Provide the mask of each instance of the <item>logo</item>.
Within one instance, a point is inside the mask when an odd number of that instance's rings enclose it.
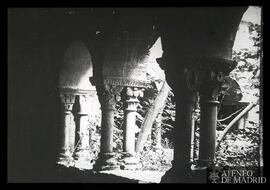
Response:
[[[210,172],[210,174],[209,179],[211,183],[219,183],[220,181],[219,173],[214,171],[215,172]]]
[[[210,170],[208,170],[208,177],[209,183],[214,183],[233,184],[259,184],[266,183],[267,180],[266,177],[261,176],[261,170],[257,168],[228,168],[224,169],[220,168],[214,168]]]

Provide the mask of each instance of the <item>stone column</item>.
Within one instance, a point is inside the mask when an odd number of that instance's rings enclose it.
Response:
[[[217,111],[217,107],[219,103],[218,101],[206,99],[203,99],[201,103],[201,113],[200,134],[200,139],[199,144],[200,142],[199,155],[199,161],[206,166],[210,166],[214,162],[215,154],[216,134]]]
[[[122,91],[123,87],[112,85],[107,85],[105,84],[103,89],[99,89],[101,90],[97,92],[101,94],[99,94],[99,98],[101,105],[102,114],[101,129],[101,140],[99,157],[95,164],[93,169],[96,170],[108,170],[115,169],[119,168],[115,157],[115,153],[113,151],[113,136],[114,118],[114,114],[116,102],[120,100],[120,92]]]
[[[245,129],[246,124],[249,112],[247,113],[240,119],[239,120],[237,123],[238,127],[238,129],[242,130]],[[249,104],[250,103],[241,101],[240,103],[239,101],[239,106],[237,106],[237,109],[241,109],[240,108],[248,106]]]
[[[78,101],[76,102],[78,105],[75,115],[76,128],[78,131],[77,130],[78,135],[77,142],[78,143],[77,147],[75,151],[74,158],[76,161],[85,162],[90,162],[89,141],[89,125],[90,127],[88,120],[88,108],[87,110],[88,103],[90,96],[86,94],[82,95],[78,95],[76,96]]]
[[[190,158],[193,163],[194,159],[194,154],[195,140],[195,129],[196,131],[195,124],[195,120],[193,115],[192,119],[191,132],[191,147]]]
[[[246,120],[247,116],[247,114],[245,114],[238,122],[238,129],[242,130],[245,129]]]
[[[186,96],[181,98],[181,100],[177,101],[176,108],[176,126],[173,127],[177,128],[174,131],[175,135],[174,142],[174,159],[173,163],[174,165],[174,169],[177,171],[178,175],[177,177],[183,182],[188,182],[189,180],[189,173],[191,169],[191,163],[190,159],[191,151],[191,143],[193,119],[193,115],[195,104],[195,99],[196,93],[193,91],[186,91]]]
[[[198,169],[205,169],[212,166],[214,164],[215,158],[216,133],[217,119],[217,110],[219,103],[217,100],[219,94],[221,90],[221,86],[224,79],[225,73],[226,70],[230,70],[229,66],[236,65],[232,61],[220,59],[209,58],[207,62],[208,62],[208,66],[204,68],[204,69],[200,74],[201,81],[199,89],[200,97],[200,106],[201,110],[200,125],[199,154]]]
[[[136,169],[136,165],[138,164],[138,160],[135,157],[135,131],[137,106],[139,105],[139,101],[137,98],[138,96],[142,96],[142,91],[135,87],[127,87],[126,90],[125,110],[124,114],[125,122],[124,128],[123,157],[124,155],[122,168],[124,169],[128,169],[133,170],[131,169]]]
[[[59,158],[59,163],[70,163],[68,162],[72,161],[72,156],[70,151],[69,142],[69,135],[70,119],[72,112],[73,105],[75,101],[75,95],[71,94],[60,94],[62,109],[62,133],[61,148]]]
[[[213,57],[197,56],[193,57],[183,57],[182,61],[186,64],[182,71],[178,69],[178,73],[177,83],[173,83],[174,94],[177,98],[176,103],[176,126],[174,126],[174,160],[172,163],[172,169],[167,172],[161,181],[168,182],[180,182],[191,183],[195,180],[199,182],[206,181],[206,170],[201,170],[212,164],[214,160],[216,135],[216,130],[217,108],[218,103],[217,98],[224,75],[229,73],[236,65],[233,61]],[[197,93],[199,90],[201,111],[200,124],[199,164],[194,166],[190,160],[191,141],[192,117],[197,100]]]
[[[171,80],[171,86],[173,90],[175,96],[177,97],[176,102],[176,121],[174,125],[174,158],[172,162],[172,168],[166,172],[166,173],[162,178],[161,182],[168,183],[191,183],[191,163],[190,159],[191,149],[191,131],[193,123],[193,119],[192,118],[196,102],[197,97],[195,80],[196,78],[195,73],[187,68],[182,68],[177,70],[177,75],[176,81]]]
[[[193,113],[192,126],[191,144],[191,162],[193,163],[197,160],[198,156],[198,150],[197,148],[199,144],[198,139],[198,132],[197,134],[198,126],[198,120],[200,116],[200,111],[198,98],[197,100],[196,107]],[[198,95],[197,97],[199,97]]]

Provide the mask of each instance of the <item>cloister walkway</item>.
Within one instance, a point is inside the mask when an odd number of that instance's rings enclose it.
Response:
[[[83,170],[81,170],[75,167],[71,167],[67,168],[66,166],[57,165],[57,172],[53,181],[56,182],[79,183],[160,183],[161,179],[161,177],[165,174],[165,170],[164,172],[156,171],[144,171],[116,170],[111,170],[96,172],[92,170],[87,169]]]

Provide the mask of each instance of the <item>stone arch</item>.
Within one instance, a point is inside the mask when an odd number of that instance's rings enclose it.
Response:
[[[64,55],[61,69],[59,79],[59,87],[62,88],[68,88],[86,90],[90,90],[94,89],[90,82],[89,83],[89,79],[93,74],[93,70],[91,56],[85,44],[81,41],[75,40],[69,46],[66,50],[66,51]]]

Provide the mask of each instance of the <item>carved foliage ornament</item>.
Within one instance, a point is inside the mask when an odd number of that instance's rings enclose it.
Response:
[[[185,67],[184,72],[185,80],[187,88],[192,91],[199,91],[202,96],[202,98],[205,98],[209,100],[216,100],[220,92],[220,88],[225,76],[228,75],[231,70],[235,67],[235,63],[231,62],[233,61],[219,59],[215,58],[208,58],[202,57],[201,61],[195,60],[188,60],[193,62],[191,62],[187,65],[190,65]]]
[[[203,78],[202,83],[200,87],[199,91],[202,96],[202,98],[209,100],[217,100],[217,98],[219,94],[221,91],[221,86],[224,79],[224,73],[220,71],[216,72],[211,70],[209,71],[207,71]]]
[[[126,78],[116,77],[104,77],[104,85],[110,85],[121,86],[125,86],[142,87],[148,87],[150,83],[149,81],[143,80],[145,81],[139,80],[135,80]]]
[[[88,105],[89,107],[88,102],[90,101],[90,97],[92,97],[88,94],[84,94],[82,95],[78,95],[79,110],[77,111],[79,111],[78,114],[89,114],[87,113],[88,109]]]
[[[62,109],[64,109],[65,112],[71,112],[73,104],[74,104],[75,100],[75,95],[73,94],[60,94]]]
[[[126,87],[126,96],[125,100],[126,98],[125,104],[126,102],[126,110],[132,111],[136,111],[137,109],[138,103],[139,105],[139,99],[138,101],[137,97],[143,97],[143,90],[144,90],[143,88],[131,87]]]
[[[112,85],[108,84],[106,84],[105,83],[104,88],[101,94],[101,106],[104,108],[111,109],[115,109],[115,103],[121,100],[121,98],[120,94],[123,89],[123,87],[121,86]]]
[[[128,97],[132,97],[136,98],[139,97],[143,97],[143,93],[144,89],[143,88],[131,87],[127,87],[126,90],[126,94]]]

